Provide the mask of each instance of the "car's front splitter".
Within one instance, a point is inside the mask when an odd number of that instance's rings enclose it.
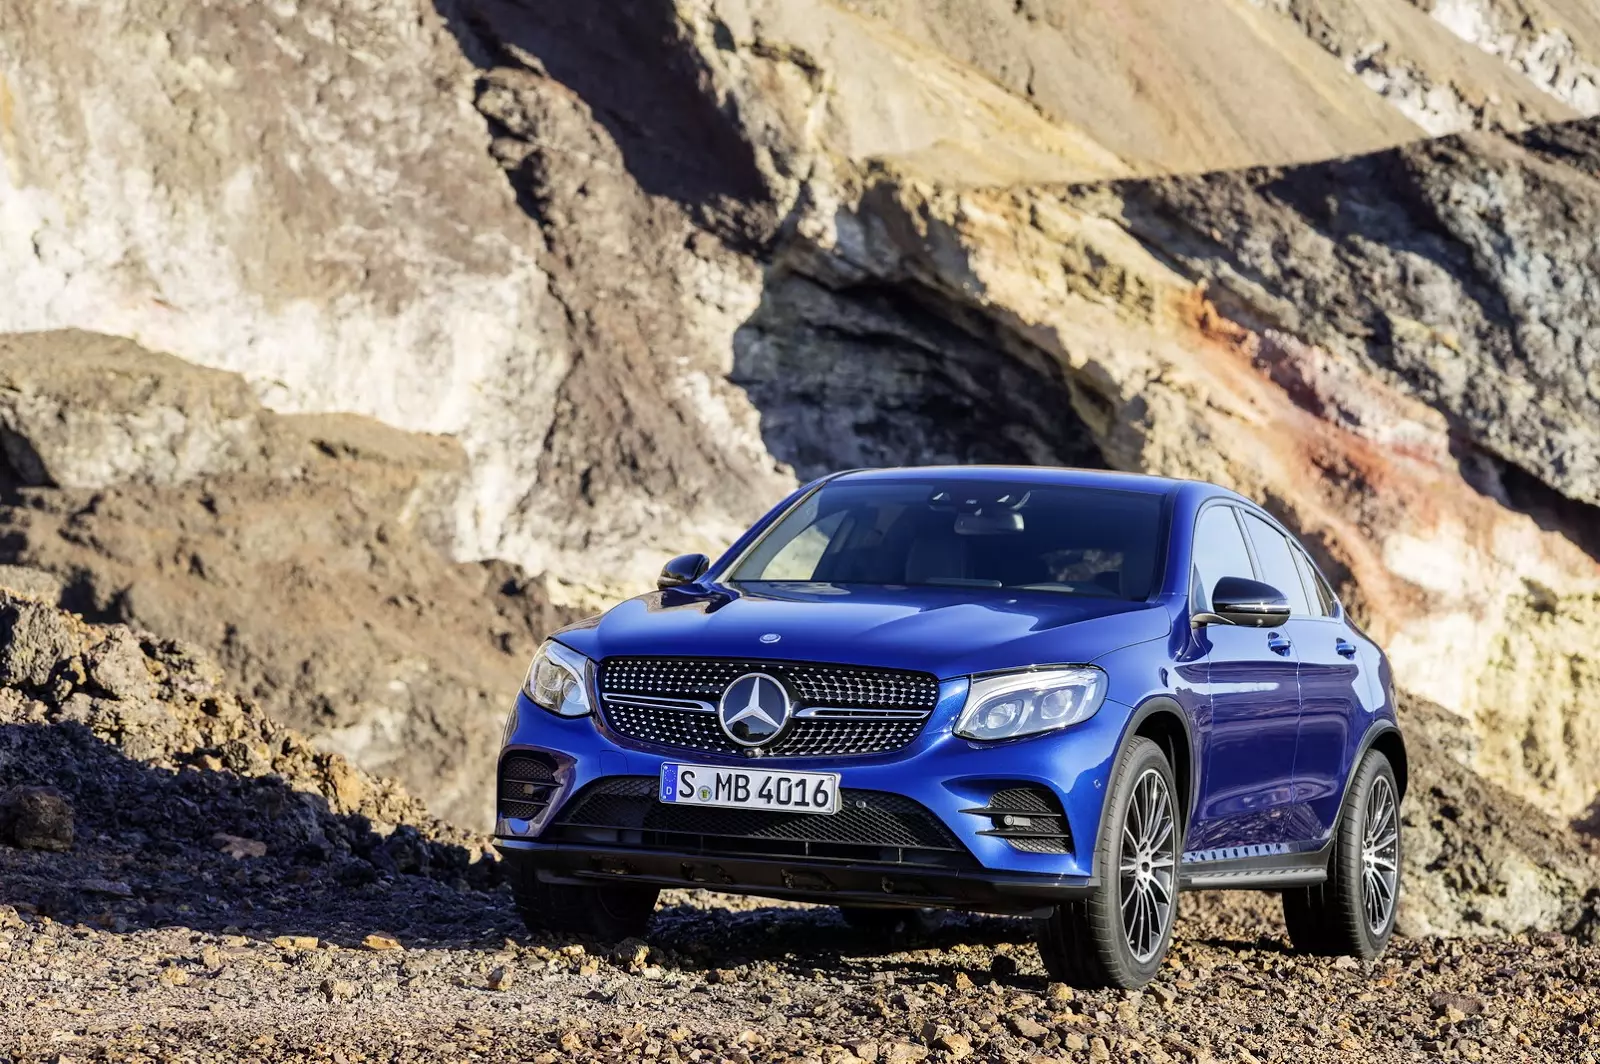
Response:
[[[725,856],[501,839],[496,844],[505,858],[533,870],[545,881],[572,883],[623,882],[690,889],[699,888],[725,892],[825,904],[950,908],[1013,915],[1043,915],[1056,903],[1087,897],[1098,885],[1090,878],[917,867]]]

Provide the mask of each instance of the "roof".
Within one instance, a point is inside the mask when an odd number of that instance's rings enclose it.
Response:
[[[1113,471],[1041,466],[964,465],[960,466],[918,466],[852,470],[839,474],[838,478],[853,481],[899,481],[919,479],[933,479],[975,482],[994,481],[1014,483],[1093,487],[1175,495],[1188,489],[1196,489],[1202,494],[1234,494],[1227,490],[1205,482]]]

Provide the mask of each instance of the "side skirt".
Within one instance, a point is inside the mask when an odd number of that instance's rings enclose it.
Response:
[[[1241,850],[1267,850],[1269,847],[1247,847],[1226,851],[1214,851],[1204,854],[1185,854],[1180,871],[1179,882],[1181,890],[1273,890],[1318,884],[1327,880],[1327,867],[1332,843],[1315,851],[1298,853],[1260,852],[1231,856]]]

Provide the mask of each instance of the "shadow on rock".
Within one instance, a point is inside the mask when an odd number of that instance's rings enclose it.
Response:
[[[467,945],[519,931],[508,898],[499,887],[499,864],[459,845],[428,839],[412,825],[376,825],[362,814],[336,814],[319,795],[296,789],[275,775],[249,776],[205,766],[201,750],[174,770],[137,762],[78,723],[0,725],[0,758],[7,780],[21,788],[54,788],[71,808],[73,842],[62,852],[0,844],[0,902],[56,918],[117,929],[176,926],[269,938],[305,934],[353,945],[374,931],[441,945]],[[31,841],[8,834],[2,842]]]

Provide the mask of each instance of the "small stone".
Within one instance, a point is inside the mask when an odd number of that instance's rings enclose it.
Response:
[[[1047,990],[1047,998],[1052,1001],[1059,1002],[1069,1002],[1075,1000],[1075,992],[1071,986],[1058,982],[1051,982]]]
[[[559,1046],[564,1052],[575,1053],[583,1049],[584,1045],[581,1036],[575,1031],[569,1030],[561,1034],[558,1041]]]
[[[966,972],[962,971],[956,971],[952,978],[952,986],[958,991],[968,991],[972,989],[974,985],[972,980]]]
[[[383,952],[403,949],[401,943],[393,936],[383,933],[373,933],[367,935],[362,941],[363,946],[369,950]]]
[[[71,849],[74,839],[74,811],[61,792],[52,787],[17,785],[0,794],[0,842],[10,842],[21,848],[57,852],[65,852]]]
[[[190,977],[187,971],[176,967],[166,967],[161,970],[158,976],[158,981],[164,985],[178,987],[187,985],[190,981]]]
[[[266,843],[224,833],[215,833],[210,840],[215,848],[236,860],[265,857],[269,851]]]
[[[508,965],[496,966],[488,975],[486,981],[489,989],[498,991],[508,989],[516,982],[514,970]]]
[[[1147,989],[1164,1004],[1171,1004],[1176,1001],[1178,994],[1176,989],[1164,983],[1151,983]]]
[[[280,950],[293,951],[304,951],[315,950],[320,942],[316,936],[285,935],[274,938],[272,944]]]
[[[954,1032],[947,1032],[938,1036],[933,1043],[935,1048],[942,1050],[955,1059],[961,1059],[971,1054],[973,1050],[970,1040],[967,1036]]]
[[[1484,1001],[1471,995],[1452,993],[1435,993],[1429,1000],[1430,1006],[1436,1015],[1451,1023],[1457,1023],[1469,1016],[1481,1014],[1484,1010]]]
[[[115,897],[128,898],[133,896],[133,890],[127,883],[101,879],[85,879],[78,884],[80,890],[85,893],[111,896]]]
[[[353,983],[345,980],[324,980],[321,986],[321,991],[329,1002],[343,1002],[352,1000],[356,996],[357,988]]]
[[[224,967],[227,961],[227,957],[223,952],[213,945],[206,945],[201,952],[201,964],[209,970],[216,971]]]
[[[731,969],[714,969],[706,974],[706,982],[714,984],[722,984],[737,983],[739,979],[738,971]]]
[[[1360,963],[1354,958],[1347,955],[1340,955],[1333,960],[1333,968],[1344,970],[1352,970],[1360,968]]]
[[[903,1042],[892,1042],[882,1048],[881,1059],[887,1064],[914,1064],[925,1059],[929,1054],[929,1050],[925,1047]]]
[[[77,638],[65,615],[49,605],[6,595],[0,603],[0,686],[34,688],[42,688],[48,685],[58,666],[74,657],[77,649]]]
[[[874,1040],[855,1040],[844,1044],[851,1049],[855,1056],[867,1064],[874,1064],[880,1058],[880,1044]]]
[[[1111,1054],[1108,1046],[1104,1038],[1096,1036],[1090,1041],[1089,1050],[1089,1058],[1093,1061],[1105,1061],[1111,1059]]]
[[[332,795],[335,811],[349,813],[357,811],[362,800],[367,795],[367,786],[361,776],[342,755],[334,754],[329,756],[325,770]]]
[[[108,631],[105,639],[86,655],[87,677],[95,686],[113,698],[121,700],[148,698],[154,693],[154,686],[145,655],[137,639],[126,628],[114,627]]]
[[[1067,1049],[1075,1051],[1081,1051],[1086,1048],[1087,1043],[1084,1036],[1076,1032],[1069,1032],[1063,1036],[1063,1044]]]
[[[1049,1033],[1048,1028],[1028,1017],[1020,1014],[1014,1014],[1007,1017],[1007,1023],[1018,1036],[1037,1042],[1042,1041]]]
[[[612,961],[620,967],[636,971],[644,967],[649,956],[650,949],[648,944],[637,938],[629,938],[624,940],[615,947],[611,954]]]

